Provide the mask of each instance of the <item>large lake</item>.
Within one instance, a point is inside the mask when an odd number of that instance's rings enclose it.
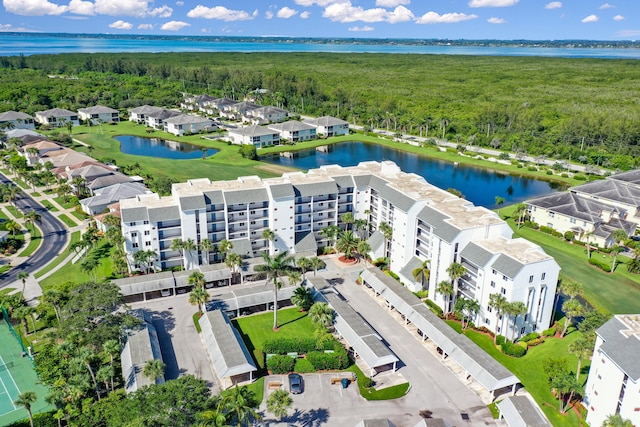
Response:
[[[113,137],[120,143],[120,151],[127,154],[181,160],[202,158],[203,154],[202,147],[190,144],[167,140],[127,135]],[[210,156],[218,152],[216,149],[206,149],[206,157]]]
[[[293,158],[281,157],[263,158],[268,162],[306,170],[329,164],[338,164],[344,166],[353,166],[362,161],[374,161],[390,160],[395,162],[403,171],[415,173],[423,177],[430,183],[444,189],[453,188],[462,192],[466,198],[474,203],[491,209],[496,208],[495,200],[496,196],[503,197],[506,205],[518,202],[557,191],[557,185],[544,181],[499,173],[484,169],[458,165],[425,157],[375,144],[360,142],[345,142],[332,145],[330,152],[319,152],[314,149],[301,151],[299,156]]]

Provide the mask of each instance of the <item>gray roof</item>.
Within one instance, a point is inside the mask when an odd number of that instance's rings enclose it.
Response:
[[[140,221],[149,220],[148,212],[146,207],[135,207],[131,208],[121,208],[122,221],[126,223]]]
[[[254,202],[268,201],[269,199],[266,188],[253,188],[255,189],[250,189],[230,191],[224,191],[224,197],[228,205],[241,204],[246,204]]]
[[[413,275],[413,271],[416,269],[420,268],[422,265],[422,261],[418,258],[414,256],[400,269],[400,274],[409,279],[414,280]]]
[[[285,131],[290,132],[308,130],[315,130],[315,127],[305,123],[300,122],[296,120],[291,120],[284,122],[275,124],[271,124],[267,126],[270,129],[275,130],[280,132]],[[281,110],[283,112],[287,111]]]
[[[464,335],[459,334],[432,312],[426,305],[399,282],[377,269],[368,269],[363,271],[361,276],[364,282],[388,301],[398,312],[402,314],[426,336],[435,343],[488,391],[492,391],[519,383],[519,379],[511,372]]]
[[[430,225],[433,229],[434,234],[447,242],[452,242],[459,233],[459,229],[447,221],[450,217],[436,210],[430,206],[426,206],[418,213],[417,218]]]
[[[308,232],[304,233],[296,233],[295,240],[295,252],[296,256],[310,256],[312,257],[317,255],[318,246],[313,232]]]
[[[369,174],[365,175],[357,175],[353,176],[353,180],[355,183],[357,188],[363,188],[368,187],[370,182],[373,175],[367,175]]]
[[[192,210],[198,210],[196,209],[202,210],[206,209],[205,197],[201,194],[190,196],[182,196],[178,198],[181,210],[185,211]]]
[[[475,242],[469,242],[460,253],[460,257],[474,264],[475,266],[482,267],[486,266],[489,261],[496,255],[490,252],[474,243]]]
[[[232,245],[231,252],[235,253],[239,255],[244,258],[253,256],[253,251],[251,243],[248,238],[243,238],[239,239],[228,240]]]
[[[348,122],[331,116],[322,116],[322,117],[311,119],[307,119],[303,121],[314,126],[324,126],[322,127],[341,125],[348,125]]]
[[[640,204],[640,189],[637,185],[636,181],[637,171],[632,171],[629,173],[621,174],[622,176],[617,175],[605,180],[600,180],[570,188],[571,192],[588,194],[599,199],[604,199],[628,205],[637,208]],[[627,179],[632,181],[631,185],[628,183]]]
[[[245,127],[234,129],[229,129],[229,134],[235,134],[245,136],[252,136],[275,135],[279,135],[276,131],[257,125],[253,125]]]
[[[79,109],[78,112],[81,112],[89,114],[109,114],[118,113],[118,110],[111,108],[99,105],[96,105],[96,106],[84,108]]]
[[[378,230],[376,230],[367,240],[372,252],[376,252],[384,245],[385,239],[383,233]]]
[[[275,199],[286,198],[290,198],[295,195],[294,190],[292,184],[288,183],[284,183],[282,184],[277,184],[269,185],[268,187],[270,191],[273,198]]]
[[[524,264],[505,254],[500,254],[497,258],[492,265],[492,268],[496,270],[511,279],[515,278],[516,276],[524,266]]]
[[[204,118],[196,115],[181,114],[165,119],[164,121],[165,123],[174,124],[182,124],[205,123],[213,124],[212,120],[208,118]]]
[[[338,187],[343,188],[351,188],[355,187],[354,178],[352,175],[345,175],[341,176],[334,176],[332,177],[338,186]]]
[[[175,288],[175,280],[171,271],[167,271],[146,275],[141,275],[112,280],[112,282],[119,287],[122,295],[124,296],[139,295],[143,293],[163,290]]]
[[[208,352],[210,360],[213,364],[216,375],[221,379],[256,371],[257,369],[249,352],[238,331],[234,328],[229,319],[223,312],[218,310],[208,312],[200,318],[199,323],[202,330],[202,339]]]
[[[129,182],[124,182],[105,187],[99,190],[99,194],[80,200],[81,205],[92,207],[106,205],[116,202],[122,199],[131,198],[141,194],[149,193],[150,191],[143,185],[139,183]]]
[[[497,403],[501,415],[507,423],[509,427],[551,427],[551,425],[542,412],[536,403],[526,396],[510,396]]]
[[[597,330],[597,333],[604,341],[598,350],[606,355],[630,378],[636,383],[640,378],[640,363],[638,363],[638,356],[640,353],[640,340],[638,333],[625,335],[622,331],[629,331],[631,328],[621,321],[617,316],[616,315]],[[626,315],[630,317],[635,315]]]
[[[5,130],[8,139],[13,138],[36,137],[39,139],[46,139],[45,136],[33,130],[27,129],[21,129],[17,128],[15,129]]]
[[[208,101],[208,103],[219,109],[221,109],[227,106],[230,106],[238,103],[237,101],[224,97],[222,98],[218,98],[211,100]]]
[[[87,185],[87,187],[93,190],[96,190],[111,186],[120,183],[134,182],[131,177],[118,172],[114,172],[106,175],[100,176],[90,181]]]
[[[213,295],[210,302],[206,305],[208,310],[214,310],[218,309],[225,310],[241,310],[245,308],[269,304],[273,303],[273,284],[261,282],[260,283],[241,285],[243,286],[232,286],[224,288],[217,288],[218,293]],[[287,286],[282,288],[278,292],[278,302],[285,301],[290,299],[297,286]]]
[[[6,121],[10,121],[23,120],[33,119],[33,117],[23,112],[8,111],[6,112],[0,113],[0,122]]]
[[[336,294],[333,290],[325,284],[320,286],[326,290],[316,293],[316,299],[327,302],[335,311],[334,325],[336,330],[355,351],[370,368],[374,368],[391,364],[398,362],[398,358],[394,355],[384,343],[381,338],[364,320],[353,308]]]
[[[624,182],[631,184],[640,185],[640,169],[635,169],[637,170],[633,170],[613,175],[607,178],[609,180],[614,180]]]
[[[266,116],[270,114],[271,113],[288,113],[288,111],[274,106],[263,106],[256,108],[253,112],[254,114],[258,113]]]
[[[255,110],[261,108],[261,106],[255,103],[247,101],[243,101],[232,104],[229,109],[235,110],[241,112],[243,112]]]
[[[161,107],[152,106],[148,105],[144,105],[134,108],[128,109],[129,113],[140,114],[148,115],[152,113],[156,113],[165,109]]]
[[[155,359],[162,360],[157,332],[148,313],[143,310],[137,310],[131,313],[142,320],[142,325],[135,331],[130,334],[124,347],[121,353],[121,359],[122,371],[125,382],[125,388],[127,393],[135,391],[145,385],[164,383],[164,376],[158,378],[153,381],[142,375],[142,371],[146,362]]]
[[[158,111],[154,111],[149,113],[147,113],[147,117],[149,117],[160,120],[165,120],[169,118],[177,116],[182,114],[180,112],[163,108]]]
[[[371,176],[370,186],[376,189],[380,197],[386,200],[398,209],[404,212],[408,212],[409,210],[416,202],[415,200],[407,196],[401,191],[389,186],[387,181],[384,180],[377,176]]]
[[[356,425],[355,427],[397,427],[392,422],[387,419],[366,419],[368,420],[363,420]]]
[[[56,108],[47,110],[43,111],[39,111],[35,114],[40,115],[46,117],[60,117],[73,116],[77,116],[77,113],[69,110],[59,108]]]
[[[231,278],[231,271],[225,264],[221,263],[215,263],[217,264],[201,265],[198,268],[203,274],[205,278],[205,282],[208,283]]]
[[[320,182],[316,182],[303,184],[294,184],[295,195],[304,197],[311,196],[323,195],[332,194],[336,194],[338,190],[337,186],[334,180],[330,179],[329,180]]]
[[[206,191],[203,193],[205,197],[205,200],[207,203],[217,205],[224,204],[224,195],[222,191],[220,190],[214,190],[212,191]]]
[[[151,223],[155,223],[163,221],[177,220],[180,219],[180,211],[178,206],[174,205],[168,205],[168,206],[148,208],[148,219]]]

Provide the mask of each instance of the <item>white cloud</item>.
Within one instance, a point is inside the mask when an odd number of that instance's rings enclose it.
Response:
[[[347,23],[361,21],[370,23],[375,22],[387,22],[391,23],[404,22],[411,20],[415,18],[412,12],[403,6],[399,6],[392,11],[381,8],[364,9],[359,6],[353,6],[350,2],[346,3],[335,3],[325,8],[322,16],[336,22]]]
[[[126,22],[122,20],[118,20],[108,25],[111,28],[123,30],[129,30],[133,28],[133,24]]]
[[[84,15],[94,15],[95,13],[94,6],[93,2],[89,1],[77,0],[71,0],[68,6],[68,11],[75,14]]]
[[[177,1],[176,4],[178,6],[183,6],[184,4],[184,2],[182,1]]]
[[[142,17],[146,15],[149,1],[145,0],[95,0],[95,9],[96,13],[105,15],[116,16],[131,16]]]
[[[503,24],[507,22],[505,19],[496,17],[492,17],[488,19],[487,22],[493,24]]]
[[[305,11],[301,13],[300,16],[301,19],[305,19],[310,18],[308,17],[312,14],[309,11]]]
[[[309,7],[314,5],[314,4],[319,6],[322,7],[326,7],[332,4],[339,3],[350,3],[350,0],[295,0],[295,3],[302,6]]]
[[[277,11],[277,18],[288,19],[294,16],[299,12],[286,6]]]
[[[67,11],[67,6],[64,6],[49,2],[48,0],[3,0],[3,4],[7,12],[25,16],[59,15]]]
[[[506,7],[513,6],[519,2],[519,0],[470,0],[468,4],[470,8],[493,7]]]
[[[617,15],[613,17],[613,20],[616,21],[622,21],[626,18],[625,17],[621,15]]]
[[[172,8],[166,5],[164,5],[161,7],[155,8],[149,11],[148,10],[148,15],[154,17],[167,18],[171,16],[173,12]]]
[[[558,1],[553,1],[555,2],[551,2],[545,5],[545,9],[555,9],[562,8],[562,2]]]
[[[232,10],[222,6],[216,6],[211,8],[199,5],[187,13],[187,16],[191,18],[195,18],[216,19],[226,21],[233,21],[250,20],[254,18],[257,11],[252,15],[245,11],[241,10]]]
[[[177,31],[183,28],[184,27],[190,26],[190,24],[182,21],[177,21],[173,20],[175,21],[169,21],[162,25],[160,29],[166,31]]]
[[[410,4],[411,0],[376,0],[375,5],[380,7],[384,7],[391,8],[401,5],[406,5]]]
[[[601,10],[613,8],[615,8],[615,6],[608,3],[604,3],[598,8]]]
[[[431,11],[426,13],[417,19],[415,23],[422,24],[452,23],[455,23],[478,18],[478,15],[473,14],[469,15],[462,13],[446,13],[441,15],[435,12]]]
[[[591,15],[590,15],[581,20],[582,23],[589,23],[596,22],[600,19],[599,18],[597,15],[593,14]]]
[[[269,20],[273,18],[274,15],[272,11],[268,10],[265,13],[265,19]]]
[[[348,31],[355,32],[364,32],[373,31],[374,29],[374,27],[368,26],[364,26],[360,27],[358,26],[348,27]]]
[[[13,27],[12,24],[0,24],[0,32],[27,32],[31,31],[23,27]]]
[[[151,30],[155,27],[154,26],[153,24],[139,24],[137,28],[140,29],[147,30]]]

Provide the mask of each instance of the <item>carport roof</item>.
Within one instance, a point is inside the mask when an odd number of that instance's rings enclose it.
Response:
[[[250,354],[239,333],[232,325],[228,317],[221,310],[216,310],[207,313],[198,320],[202,330],[202,338],[211,360],[216,374],[220,379],[252,372],[257,370]]]
[[[174,288],[175,286],[175,281],[172,272],[168,271],[169,272],[161,272],[148,275],[135,276],[113,280],[113,283],[120,287],[121,295],[128,296],[142,294],[142,293]]]
[[[505,420],[509,426],[545,427],[550,427],[551,425],[539,408],[531,399],[526,396],[510,396],[497,404],[501,415]]]
[[[159,380],[153,381],[142,375],[142,370],[147,361],[157,359],[162,361],[159,343],[156,330],[151,321],[149,314],[144,310],[137,310],[131,313],[142,321],[142,325],[135,331],[130,334],[124,347],[121,353],[121,360],[122,370],[125,381],[125,388],[127,393],[132,392],[145,385],[164,382],[164,375]]]
[[[326,291],[316,294],[317,299],[324,299],[334,310],[336,315],[334,325],[337,331],[357,353],[370,368],[374,368],[395,363],[399,360],[382,341],[382,339],[349,304],[344,301],[331,289],[325,284],[323,287]]]
[[[395,427],[395,426],[392,422],[387,419],[370,419],[366,420],[363,420],[354,427]]]
[[[234,310],[240,310],[255,306],[269,304],[273,302],[273,284],[260,284],[249,286],[236,286],[230,287],[228,291],[213,297],[209,305],[211,309]],[[291,298],[296,287],[294,286],[289,286],[278,289],[278,301],[285,301]]]
[[[374,289],[402,314],[441,348],[487,390],[492,391],[519,383],[519,379],[501,364],[465,336],[457,333],[442,320],[429,310],[424,303],[398,282],[377,269],[363,270],[362,277],[363,281]]]

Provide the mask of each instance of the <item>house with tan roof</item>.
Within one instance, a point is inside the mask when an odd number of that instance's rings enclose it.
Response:
[[[103,106],[97,104],[96,106],[84,108],[78,110],[79,115],[82,120],[88,121],[90,120],[92,124],[96,125],[102,123],[116,123],[120,121],[119,116],[118,110]]]

